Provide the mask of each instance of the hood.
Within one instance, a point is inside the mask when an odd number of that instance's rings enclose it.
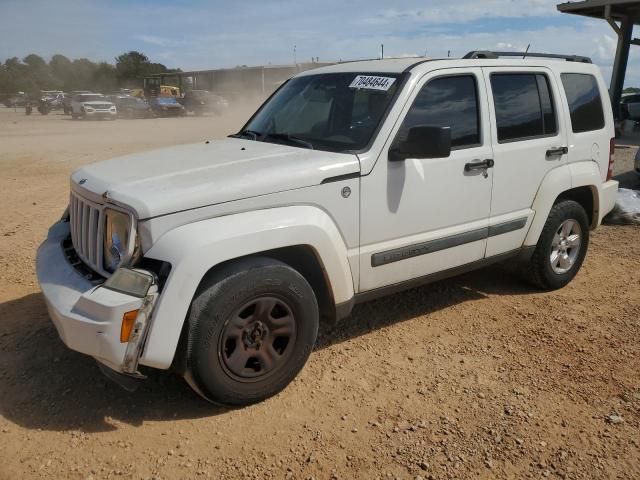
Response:
[[[205,206],[316,185],[327,178],[358,173],[360,169],[358,158],[352,154],[341,154],[241,139],[230,138],[208,143],[185,145],[120,157],[83,167],[72,174],[72,189],[82,195],[92,199],[106,198],[114,202],[134,209],[139,219],[144,219]]]

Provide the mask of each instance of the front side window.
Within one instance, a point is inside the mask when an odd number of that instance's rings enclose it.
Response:
[[[431,81],[424,86],[416,98],[401,127],[399,135],[400,139],[407,135],[410,128],[416,126],[430,126],[449,127],[451,131],[453,150],[481,145],[480,124],[476,81],[473,75],[461,75],[459,76],[441,77]]]
[[[567,98],[570,111],[573,132],[576,133],[599,130],[605,127],[605,121],[602,100],[596,79],[594,76],[586,74],[562,74],[561,77]]]
[[[293,78],[271,97],[236,136],[271,143],[283,143],[294,146],[339,152],[346,152],[362,150],[370,143],[374,134],[401,87],[401,75],[382,73],[335,73],[310,75]]]
[[[557,133],[557,123],[553,99],[546,75],[530,73],[509,73],[505,74],[492,74],[491,79],[497,127],[498,141],[501,143],[554,135]]]

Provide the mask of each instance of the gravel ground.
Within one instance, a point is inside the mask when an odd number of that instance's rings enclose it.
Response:
[[[68,194],[68,174],[78,166],[125,153],[219,137],[238,128],[246,116],[244,109],[232,116],[104,122],[73,122],[61,115],[24,117],[23,113],[0,109],[0,276],[0,480],[46,478],[83,479],[121,478],[366,479],[525,478],[640,479],[640,227],[605,226],[594,233],[585,266],[572,284],[557,293],[535,291],[504,267],[495,267],[362,305],[341,325],[323,327],[317,348],[304,371],[283,393],[259,405],[237,410],[216,409],[195,396],[181,380],[165,372],[149,372],[149,378],[136,393],[128,393],[104,380],[92,359],[65,349],[50,322],[34,276],[34,254],[49,225],[63,212]],[[630,171],[635,148],[619,149],[617,171],[630,186],[638,183]]]

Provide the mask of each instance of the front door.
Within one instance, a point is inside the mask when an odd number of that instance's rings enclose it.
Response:
[[[493,156],[492,152],[488,106],[485,82],[480,68],[444,69],[431,72],[418,82],[401,116],[402,121],[395,126],[372,172],[361,179],[361,207],[360,292],[413,279],[481,260],[485,254],[491,198]],[[452,152],[448,158],[428,159],[409,159],[390,163],[388,152],[395,139],[406,134],[409,128],[418,125],[450,127],[452,134]]]

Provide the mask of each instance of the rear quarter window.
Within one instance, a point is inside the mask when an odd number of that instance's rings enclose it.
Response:
[[[586,74],[571,74],[562,74],[561,77],[568,103],[570,114],[573,132],[577,133],[600,130],[605,127],[604,109],[600,92],[596,78],[592,75]]]

